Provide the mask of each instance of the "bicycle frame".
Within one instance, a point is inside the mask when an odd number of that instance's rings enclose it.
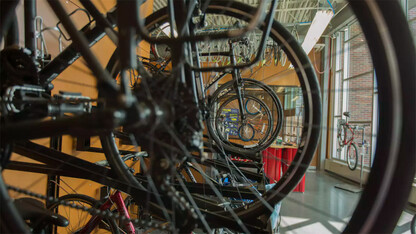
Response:
[[[99,207],[100,210],[103,211],[109,210],[112,206],[114,204],[116,204],[117,210],[120,214],[120,215],[124,215],[126,218],[130,219],[129,213],[125,204],[122,196],[120,191],[117,190],[114,194],[109,197],[104,204]],[[80,233],[90,233],[98,226],[102,219],[102,217],[94,215],[88,222],[79,232]],[[125,227],[125,231],[130,234],[134,234],[135,233],[135,229],[133,223],[130,221],[126,221],[124,225]]]
[[[345,145],[349,145],[354,141],[355,137],[355,129],[351,128],[351,127],[348,122],[343,126],[344,130],[345,138],[343,143],[343,147]],[[347,137],[346,129],[350,130],[351,134],[352,134],[350,138],[349,137],[348,141],[346,135]]]

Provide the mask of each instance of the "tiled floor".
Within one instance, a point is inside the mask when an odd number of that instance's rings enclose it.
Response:
[[[324,172],[308,172],[306,176],[306,188],[305,193],[292,193],[283,201],[281,211],[282,216],[280,229],[280,233],[338,233],[342,231],[350,217],[359,199],[360,193],[353,193],[343,190],[335,188],[336,184],[348,183]],[[414,212],[408,211],[404,211],[399,221],[394,233],[410,233],[410,222]]]

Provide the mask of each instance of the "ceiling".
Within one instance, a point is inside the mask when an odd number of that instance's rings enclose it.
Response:
[[[278,0],[278,5],[276,10],[275,19],[276,20],[281,23],[289,29],[295,37],[297,37],[300,41],[304,37],[314,17],[317,10],[330,10],[329,1],[335,8],[340,2],[344,2],[342,0]],[[167,5],[167,0],[154,0],[154,11],[155,11]],[[257,6],[259,4],[259,0],[236,0],[253,6]],[[221,25],[225,25],[224,23],[227,19],[218,19],[214,21]]]
[[[332,6],[336,12],[346,4],[344,0],[278,0],[278,3],[275,14],[275,19],[286,27],[300,43],[302,43],[314,18],[317,11],[320,10],[332,10]],[[238,19],[225,16],[214,15],[210,15],[205,19],[208,25],[204,29],[204,33],[207,33],[207,30],[211,32],[215,32],[219,30],[228,30],[231,28],[235,28],[235,24]],[[201,52],[212,52],[225,51],[228,47],[228,43],[225,39],[221,41],[211,41],[208,43],[201,42]],[[248,50],[252,52],[257,50],[261,39],[261,32],[258,31],[249,33],[247,37],[251,43],[245,50]],[[166,6],[167,6],[167,0],[154,0],[153,10],[156,11]],[[259,5],[260,0],[235,0],[255,7]],[[242,26],[247,23],[241,22]],[[270,40],[266,43],[270,44]]]

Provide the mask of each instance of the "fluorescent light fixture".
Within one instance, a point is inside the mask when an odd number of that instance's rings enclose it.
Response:
[[[300,96],[298,96],[294,97],[291,101],[293,102],[296,101],[299,97]]]
[[[333,16],[333,12],[329,10],[328,11],[324,11],[320,10],[316,14],[313,20],[304,40],[302,44],[302,47],[306,53],[307,55],[310,52],[321,36],[328,25]]]

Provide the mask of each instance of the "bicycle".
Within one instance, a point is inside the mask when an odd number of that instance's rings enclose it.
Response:
[[[26,150],[25,155],[41,152],[47,156],[54,155],[62,161],[54,161],[62,170],[47,171],[81,177],[72,171],[88,168],[82,176],[86,178],[127,190],[134,196],[145,198],[156,191],[143,189],[136,180],[131,178],[123,163],[119,163],[119,154],[109,132],[118,126],[141,127],[146,131],[153,132],[156,128],[148,130],[144,127],[153,124],[163,126],[163,122],[172,123],[168,120],[173,114],[163,101],[151,99],[144,101],[143,92],[165,100],[169,99],[157,90],[164,83],[177,84],[188,97],[193,97],[192,92],[174,81],[181,80],[188,84],[184,87],[194,87],[193,83],[194,79],[185,79],[183,61],[184,43],[204,38],[184,34],[189,17],[183,10],[194,7],[190,1],[189,6],[176,2],[165,9],[176,9],[171,19],[176,19],[179,39],[170,37],[165,43],[179,45],[173,46],[173,67],[179,78],[160,81],[143,79],[150,84],[149,88],[142,87],[142,97],[132,98],[124,73],[136,59],[132,57],[131,43],[120,44],[121,64],[121,81],[122,87],[119,92],[116,85],[98,67],[87,50],[88,44],[80,43],[83,52],[98,78],[99,87],[104,87],[99,97],[106,100],[102,112],[68,118],[63,118],[38,125],[19,122],[5,122],[2,126],[2,142],[7,135],[7,144],[2,143],[2,161],[7,161],[4,153],[12,150],[11,141],[15,141],[14,151],[22,152]],[[414,175],[414,145],[414,128],[411,124],[414,119],[413,93],[414,81],[414,72],[407,63],[414,64],[414,51],[407,48],[413,48],[404,18],[400,16],[401,10],[397,2],[387,1],[352,1],[351,5],[362,23],[365,32],[370,42],[370,47],[374,55],[382,51],[389,55],[381,56],[374,56],[378,80],[381,106],[380,131],[378,136],[377,155],[366,189],[358,206],[345,231],[350,232],[366,231],[373,232],[392,230],[397,220],[398,214],[407,198],[408,184]],[[196,219],[208,230],[215,224],[246,232],[264,230],[247,221],[263,213],[268,213],[267,204],[274,204],[282,199],[299,181],[311,159],[318,141],[320,121],[320,104],[318,86],[314,79],[307,79],[308,75],[314,76],[310,63],[295,40],[288,40],[290,33],[277,23],[273,23],[272,37],[284,45],[283,49],[294,66],[296,72],[300,74],[305,104],[305,121],[301,147],[286,175],[268,192],[245,208],[233,210],[226,206],[227,214],[222,207],[218,212],[206,212],[195,209],[195,212],[204,212],[206,218],[200,214]],[[91,134],[99,129],[106,129],[102,137],[103,148],[113,171],[118,174],[118,178],[104,175],[110,175],[109,170],[71,158],[73,165],[68,164],[63,154],[26,142],[16,142],[19,138],[25,140],[38,137],[71,133],[76,136],[81,131]],[[169,130],[156,132],[150,140],[139,130],[135,131],[135,137],[145,139],[141,144],[151,146],[153,138],[174,148],[168,151],[162,148],[150,151],[152,163],[149,175],[159,186],[168,182],[164,181],[163,175],[169,175],[170,162],[178,157],[177,151],[187,154],[189,150],[176,150],[183,148]],[[256,11],[242,4],[231,2],[224,7],[224,2],[210,1],[205,12],[223,13],[238,16],[256,25],[258,15],[244,13]],[[24,226],[8,199],[7,188],[1,182],[2,219],[2,228],[10,231],[24,232]],[[120,33],[120,41],[132,42],[132,32],[137,32],[145,40],[156,41],[143,32],[144,28],[140,21],[129,22],[124,18],[118,25]],[[181,216],[184,223],[170,222],[172,227],[178,228],[182,231],[189,231],[194,223],[193,214],[183,214],[174,203],[171,212]],[[1,24],[1,40],[10,17],[2,12],[12,12],[10,7],[2,7]],[[119,8],[124,15],[137,16],[137,12],[130,11],[137,8],[124,3]],[[192,101],[186,98],[186,111],[198,113]],[[189,115],[192,124],[184,125],[195,130],[200,130],[194,115]],[[186,131],[181,131],[182,140],[188,144],[193,135]],[[237,36],[236,32],[229,34],[219,34],[208,38],[228,38]],[[56,3],[49,1],[60,17],[66,18]],[[259,27],[267,31],[267,23],[271,24],[273,17],[269,15],[268,20]],[[166,12],[159,13],[160,21],[170,19]],[[64,120],[72,126],[77,126],[77,129],[69,129],[62,124]],[[394,19],[385,19],[385,10],[394,15]],[[174,106],[176,113],[183,113],[184,107]],[[136,103],[141,111],[135,112],[130,103]],[[140,116],[142,121],[137,121],[137,115],[132,113],[150,113]],[[186,211],[191,211],[189,203],[183,203]],[[70,32],[76,41],[83,41],[77,39],[77,33]],[[188,64],[193,71],[203,70]],[[30,127],[35,132],[21,132]],[[123,111],[113,113],[109,107]],[[16,4],[16,1],[5,1],[1,3]],[[194,197],[184,195],[191,202]],[[129,117],[123,121],[123,112]],[[36,90],[23,90],[27,92],[40,92]],[[404,114],[400,106],[406,106]],[[156,195],[153,204],[158,204]],[[402,123],[406,128],[398,128]],[[11,222],[3,222],[6,217]],[[102,18],[96,14],[97,21]],[[210,70],[226,69],[222,67]],[[49,166],[53,158],[48,160]],[[392,210],[391,201],[395,205]],[[167,220],[172,221],[168,214]],[[239,68],[235,65],[230,68]],[[107,120],[101,122],[95,120]]]
[[[337,134],[338,143],[340,147],[339,152],[345,146],[347,146],[347,153],[346,151],[347,159],[347,163],[350,170],[355,170],[358,164],[358,149],[356,144],[354,141],[355,130],[357,129],[357,126],[353,126],[348,123],[349,112],[344,112],[343,115],[348,119],[344,120],[342,118],[339,122],[338,120],[337,129],[338,129]],[[349,138],[346,137],[349,135],[348,132],[349,130],[351,134]]]
[[[55,210],[65,217],[69,220],[69,225],[64,229],[68,232],[75,233],[90,233],[95,230],[96,232],[102,224],[104,230],[108,230],[112,233],[120,233],[120,228],[115,221],[115,218],[105,218],[95,215],[88,217],[89,213],[83,210],[94,208],[103,211],[108,211],[113,205],[114,202],[117,207],[117,211],[121,210],[126,217],[130,218],[120,192],[118,190],[103,203],[89,196],[81,194],[69,194],[59,197],[58,202],[54,202],[48,205],[48,210]],[[135,230],[131,222],[127,222],[125,226],[128,233],[134,233]],[[60,233],[62,230],[56,226],[52,228],[57,228]],[[75,205],[79,209],[74,209]],[[65,202],[66,206],[62,205]]]
[[[64,228],[67,232],[74,233],[86,233],[97,232],[101,229],[111,231],[111,233],[136,233],[136,229],[140,227],[140,223],[133,224],[128,208],[132,203],[132,198],[129,196],[123,198],[122,193],[118,190],[113,192],[107,187],[106,189],[108,194],[99,201],[87,195],[77,193],[73,194],[69,193],[48,204],[46,208],[51,211],[54,211],[56,216],[62,217],[67,220],[66,227],[55,223],[49,223],[52,227],[51,228],[57,233],[61,232]],[[139,152],[132,154],[127,154],[120,158],[124,161],[132,160],[133,162],[137,162],[140,158],[148,156],[147,152]],[[94,163],[97,165],[105,167],[109,167],[110,166],[107,160],[101,160]],[[95,210],[96,211],[106,212],[108,217],[103,217],[96,213],[91,214],[87,211]],[[48,226],[48,221],[48,220],[41,222]],[[75,191],[71,186],[70,190]],[[133,169],[130,173],[134,173]]]
[[[269,108],[259,99],[253,96],[245,94],[245,110],[247,114],[244,120],[240,120],[237,97],[231,97],[222,103],[218,109],[215,119],[219,122],[216,123],[216,131],[220,133],[221,139],[231,141],[228,137],[229,135],[238,136],[238,138],[244,142],[249,142],[253,140],[255,135],[259,145],[270,136],[271,128],[268,126],[273,126],[271,112]],[[250,102],[252,108],[255,104],[259,106],[255,113],[250,113],[247,106]],[[225,131],[226,129],[229,133],[225,136]],[[218,129],[222,127],[222,130]]]

